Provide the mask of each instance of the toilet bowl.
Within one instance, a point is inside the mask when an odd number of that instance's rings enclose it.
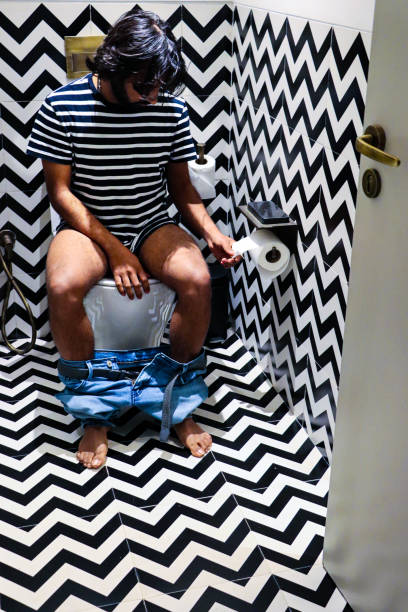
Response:
[[[141,300],[135,297],[132,301],[126,296],[122,296],[118,291],[113,279],[105,278],[93,286],[84,299],[84,306],[92,327],[94,335],[94,350],[129,350],[141,348],[155,347],[160,345],[163,333],[174,309],[175,303],[175,292],[157,279],[149,278],[150,293],[143,293]]]
[[[113,278],[104,278],[93,287],[84,298],[84,306],[92,327],[94,335],[94,350],[129,350],[159,346],[165,328],[171,316],[175,306],[175,292],[157,279],[149,278],[150,293],[144,293],[141,299],[135,298],[131,301],[127,296],[123,296],[118,292]],[[54,209],[50,206],[51,220],[51,228],[54,236],[61,219]]]

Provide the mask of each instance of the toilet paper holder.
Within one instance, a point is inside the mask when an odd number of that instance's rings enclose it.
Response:
[[[247,218],[255,229],[271,229],[277,237],[288,247],[291,253],[295,252],[297,239],[298,227],[296,222],[287,215],[279,205],[272,201],[257,201],[242,205],[237,207]]]

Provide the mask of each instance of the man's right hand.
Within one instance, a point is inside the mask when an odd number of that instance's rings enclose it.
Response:
[[[118,291],[123,296],[127,295],[132,300],[135,294],[138,299],[141,299],[143,294],[142,289],[148,294],[150,290],[148,279],[149,275],[143,268],[138,257],[133,254],[127,247],[120,245],[111,252],[107,254],[109,262]]]

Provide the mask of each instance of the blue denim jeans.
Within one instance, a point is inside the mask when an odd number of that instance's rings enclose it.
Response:
[[[202,376],[206,371],[206,363],[204,350],[193,361],[181,363],[168,357],[169,347],[163,346],[132,351],[94,351],[94,359],[83,361],[73,361],[60,359],[58,364],[59,376],[66,388],[55,396],[62,402],[66,411],[74,417],[80,419],[83,425],[113,426],[113,420],[125,409],[131,407],[142,410],[162,422],[160,439],[165,441],[168,437],[170,426],[181,422],[190,415],[208,396],[208,391]]]

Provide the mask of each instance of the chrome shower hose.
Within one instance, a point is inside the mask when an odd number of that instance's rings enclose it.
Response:
[[[4,247],[4,258],[0,250],[0,269],[5,271],[7,278],[6,290],[1,317],[1,331],[3,339],[8,348],[16,354],[23,355],[32,349],[36,341],[36,331],[34,319],[31,309],[27,301],[12,274],[12,252],[15,240],[15,234],[9,230],[2,230],[0,233],[0,247]],[[12,288],[17,292],[28,314],[32,332],[31,335],[31,341],[26,345],[21,348],[17,348],[10,343],[6,333],[6,315],[9,303],[9,300]]]

